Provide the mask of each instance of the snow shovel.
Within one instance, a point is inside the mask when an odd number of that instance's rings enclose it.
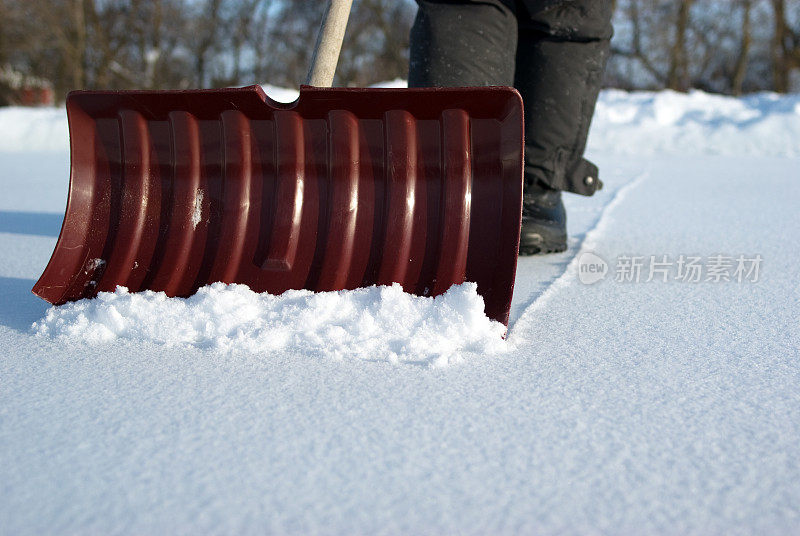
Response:
[[[169,296],[189,296],[202,286],[215,282],[242,283],[259,292],[281,293],[289,289],[328,291],[399,282],[405,291],[424,296],[438,296],[454,284],[475,281],[488,317],[507,324],[514,283],[521,218],[523,133],[521,97],[512,87],[390,89],[330,88],[352,0],[332,0],[323,20],[308,81],[293,104],[273,102],[259,86],[220,90],[162,91],[73,91],[66,97],[71,149],[71,180],[65,218],[54,254],[32,292],[51,303],[60,304],[124,286],[131,291],[162,291]]]

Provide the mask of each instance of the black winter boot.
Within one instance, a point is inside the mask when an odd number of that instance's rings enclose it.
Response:
[[[520,255],[531,255],[566,251],[567,247],[566,212],[561,197],[561,191],[537,184],[526,186],[523,198],[522,220],[519,251]]]

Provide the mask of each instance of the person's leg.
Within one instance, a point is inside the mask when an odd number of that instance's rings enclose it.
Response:
[[[515,85],[522,95],[525,108],[525,192],[521,252],[528,253],[563,251],[566,247],[566,217],[560,195],[562,190],[591,196],[601,185],[596,166],[583,158],[590,123],[599,91],[608,54],[611,30],[612,1],[605,0],[518,0],[519,33],[516,64]]]
[[[513,1],[502,0],[469,1],[439,0],[418,0],[419,9],[410,35],[409,87],[434,87],[512,85],[514,80],[516,50],[517,46],[517,22],[513,10]]]
[[[535,179],[555,189],[590,195],[598,188],[597,167],[582,159],[589,127],[609,53],[612,7],[612,0],[520,0],[528,12],[518,12],[519,30],[515,79],[515,85],[522,95],[525,105],[526,129],[526,175],[529,180]]]

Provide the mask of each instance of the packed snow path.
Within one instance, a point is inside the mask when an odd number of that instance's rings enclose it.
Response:
[[[791,533],[800,523],[800,252],[796,245],[800,200],[797,149],[769,156],[708,156],[709,145],[681,157],[643,149],[646,158],[594,140],[593,155],[601,166],[607,187],[592,199],[568,197],[571,248],[563,254],[520,260],[507,350],[497,355],[464,354],[462,362],[443,368],[312,354],[291,346],[280,353],[224,352],[192,347],[170,347],[143,339],[121,339],[101,344],[36,336],[30,325],[44,318],[48,307],[28,292],[49,257],[59,229],[65,189],[65,154],[2,153],[0,226],[0,534],[81,533],[575,533]],[[608,264],[605,278],[591,285],[580,282],[578,271],[584,260]],[[681,280],[677,260],[700,257],[701,281]],[[712,265],[719,256],[732,259],[731,281],[714,281]],[[734,274],[738,257],[758,264],[758,273]],[[638,283],[627,262],[635,257],[643,262]],[[623,104],[648,111],[636,94]],[[777,141],[787,134],[780,124],[769,132]],[[651,257],[662,263],[648,282]]]

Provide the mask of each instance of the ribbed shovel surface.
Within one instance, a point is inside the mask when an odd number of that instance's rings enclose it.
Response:
[[[202,286],[217,281],[248,284],[254,291],[280,293],[289,289],[336,290],[399,282],[407,292],[428,296],[441,294],[454,284],[473,280],[484,298],[487,316],[507,324],[516,266],[522,199],[522,112],[520,96],[511,88],[419,89],[325,89],[302,87],[297,102],[285,105],[271,101],[257,85],[249,88],[199,91],[73,92],[67,100],[72,156],[70,190],[64,223],[53,256],[32,292],[55,304],[86,298],[122,285],[134,291],[149,289],[173,296],[189,296]]]

